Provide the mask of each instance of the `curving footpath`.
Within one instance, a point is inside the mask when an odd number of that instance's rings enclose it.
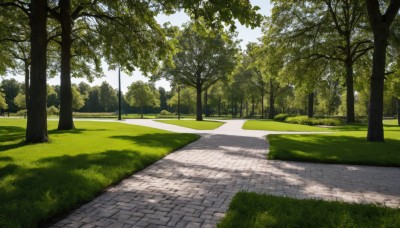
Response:
[[[228,121],[218,129],[211,131],[200,131],[157,122],[150,120],[125,120],[126,123],[152,127],[177,132],[195,133],[203,135],[199,140],[169,155],[143,170],[122,181],[117,185],[108,189],[102,195],[71,213],[70,215],[53,225],[53,227],[215,227],[217,223],[224,215],[233,196],[239,191],[247,191],[277,195],[283,195],[298,198],[320,198],[326,200],[336,200],[359,203],[376,203],[396,208],[400,208],[400,168],[391,168],[348,165],[334,165],[266,160],[268,145],[264,136],[275,132],[241,130],[244,120],[236,120]]]

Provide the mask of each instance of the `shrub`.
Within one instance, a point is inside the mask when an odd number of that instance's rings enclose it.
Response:
[[[49,116],[52,115],[58,115],[59,113],[59,109],[54,106],[49,107],[47,109],[47,113]]]
[[[162,110],[160,113],[160,115],[171,115],[171,113],[166,110]]]
[[[27,110],[25,109],[21,110],[20,110],[15,114],[18,116],[25,116],[27,114]]]
[[[279,114],[274,117],[274,121],[284,122],[289,116],[290,118],[290,115],[288,114]]]
[[[297,116],[295,117],[290,117],[286,118],[284,122],[296,124],[309,125],[321,125],[332,126],[336,126],[341,124],[341,122],[339,119],[329,118],[310,118],[306,116]]]

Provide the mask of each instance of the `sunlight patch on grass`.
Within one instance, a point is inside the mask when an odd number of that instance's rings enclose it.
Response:
[[[306,125],[294,124],[279,122],[271,120],[249,120],[244,123],[244,124],[242,128],[246,130],[256,130],[277,131],[289,131],[294,132],[292,131],[305,132],[328,132],[332,130],[329,128],[320,127],[316,126],[310,126]]]
[[[220,228],[231,227],[245,228],[250,227],[400,227],[400,209],[395,209],[377,206],[370,204],[353,204],[338,202],[328,202],[320,200],[301,200],[284,197],[257,194],[253,193],[239,192],[235,196],[231,202],[227,213],[223,219],[216,226]]]

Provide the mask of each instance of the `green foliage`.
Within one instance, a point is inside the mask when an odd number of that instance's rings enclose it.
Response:
[[[156,90],[154,86],[150,84],[146,83],[142,81],[136,81],[131,84],[128,88],[128,92],[126,93],[125,98],[130,105],[136,107],[140,107],[141,111],[142,114],[143,112],[143,108],[146,106],[155,107],[159,107],[160,103],[158,90]]]
[[[12,112],[16,112],[18,109],[14,102],[14,98],[20,93],[20,84],[13,78],[9,79],[6,79],[2,80],[0,87],[0,89],[4,94],[5,101],[8,107],[8,111]]]
[[[160,113],[161,116],[166,115],[170,115],[171,113],[166,110],[161,110]]]
[[[5,95],[0,89],[0,110],[4,110],[8,109],[8,104],[7,104],[5,99]]]
[[[14,98],[14,104],[18,106],[19,109],[26,109],[26,99],[24,94],[20,93]]]
[[[306,116],[297,116],[293,117],[289,117],[284,120],[284,122],[293,124],[312,125],[317,125],[336,126],[342,124],[342,123],[339,119],[329,118],[310,118]]]
[[[155,120],[158,122],[176,125],[179,126],[193,129],[200,130],[213,130],[219,127],[224,124],[224,122],[214,121],[204,121],[186,120]]]
[[[16,115],[19,116],[26,116],[27,115],[27,111],[28,110],[25,109],[17,111]]]
[[[393,124],[385,124],[385,143],[376,143],[365,141],[367,125],[348,125],[332,128],[340,132],[328,134],[308,135],[269,135],[268,140],[270,144],[270,151],[268,155],[270,159],[290,160],[311,162],[334,163],[371,165],[384,166],[400,166],[400,158],[399,154],[400,148],[400,127]]]
[[[83,107],[85,103],[84,98],[81,94],[76,86],[72,86],[71,88],[72,94],[72,107],[74,110],[78,110]]]
[[[59,109],[54,106],[50,106],[52,107],[48,107],[47,110],[47,114],[48,116],[55,115],[59,115]]]
[[[396,209],[369,204],[352,204],[340,202],[328,202],[320,200],[310,199],[294,199],[286,197],[263,195],[255,193],[239,192],[234,197],[231,202],[227,213],[223,219],[217,225],[218,228],[233,227],[243,228],[252,227],[344,227],[395,227],[400,226],[400,216],[399,218],[400,209]]]
[[[279,114],[274,117],[274,121],[284,122],[289,116],[290,118],[290,115],[288,114]]]
[[[117,123],[95,122],[75,122],[77,129],[68,131],[57,131],[57,121],[48,121],[49,131],[52,142],[47,144],[35,144],[27,145],[23,143],[26,123],[23,119],[12,118],[0,121],[0,132],[1,136],[0,147],[0,168],[1,172],[0,193],[0,227],[38,227],[40,222],[44,222],[53,216],[63,214],[94,198],[109,186],[155,162],[169,153],[199,138],[197,135],[172,133],[156,129]]]

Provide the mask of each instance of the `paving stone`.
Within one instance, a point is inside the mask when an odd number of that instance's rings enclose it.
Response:
[[[148,120],[126,120],[125,123],[152,127],[175,132],[200,134],[202,137],[197,141],[169,155],[143,170],[127,178],[117,185],[107,189],[105,193],[73,212],[67,217],[57,223],[52,227],[78,227],[82,226],[117,227],[215,227],[217,222],[223,217],[233,196],[240,191],[250,191],[297,198],[302,199],[319,199],[361,203],[374,203],[400,209],[400,182],[396,181],[400,175],[400,168],[395,168],[347,165],[339,165],[317,164],[266,160],[269,146],[265,139],[265,135],[278,132],[256,131],[241,130],[244,120],[230,120],[219,128],[211,131],[205,131],[195,130]]]

